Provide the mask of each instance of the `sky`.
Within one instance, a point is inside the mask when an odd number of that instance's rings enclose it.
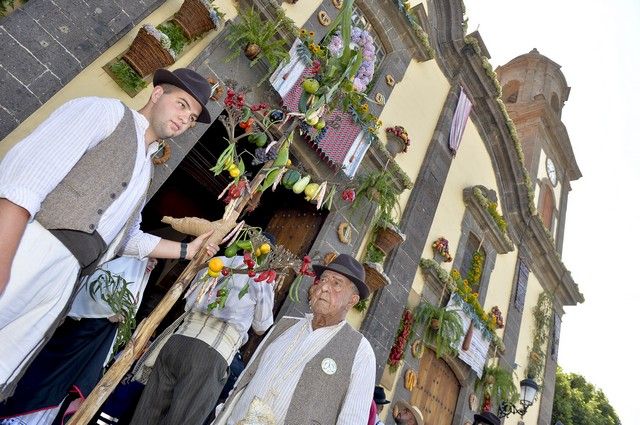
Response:
[[[568,202],[567,220],[562,258],[585,297],[585,303],[566,308],[561,331],[559,364],[567,372],[579,373],[605,393],[624,425],[640,424],[640,403],[636,394],[640,377],[638,363],[640,343],[640,321],[638,317],[640,298],[640,260],[634,243],[640,239],[640,210],[638,197],[640,178],[640,147],[637,129],[640,125],[640,110],[635,103],[640,93],[640,0],[583,1],[571,0],[465,0],[470,32],[478,29],[491,55],[490,61],[494,68],[534,48],[561,66],[571,91],[563,110],[562,119],[567,129],[583,177],[573,182]]]

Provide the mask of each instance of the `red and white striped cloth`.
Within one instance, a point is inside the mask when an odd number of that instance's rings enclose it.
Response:
[[[464,91],[465,90],[460,86],[460,95],[453,118],[449,138],[449,147],[454,156],[457,152],[460,145],[461,141],[472,106],[471,102]]]
[[[356,140],[363,140],[359,136],[362,130],[360,126],[354,122],[350,114],[336,109],[322,117],[325,119],[327,131],[323,138],[319,142],[314,142],[315,148],[325,160],[334,166],[341,168],[356,159],[348,157],[350,151]],[[306,72],[301,75],[288,93],[283,98],[283,105],[290,111],[299,111],[299,101],[302,94],[302,88],[301,83],[304,78],[308,78],[309,74]],[[312,134],[316,134],[315,130],[311,129]]]

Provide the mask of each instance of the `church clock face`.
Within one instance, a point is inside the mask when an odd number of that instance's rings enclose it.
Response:
[[[553,186],[556,186],[557,182],[557,173],[554,162],[548,157],[546,160],[546,167],[547,175],[550,181]]]

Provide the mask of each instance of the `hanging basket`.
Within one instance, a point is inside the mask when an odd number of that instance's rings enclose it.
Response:
[[[212,14],[216,14],[215,10],[210,11],[200,0],[185,0],[180,8],[173,18],[173,20],[183,31],[187,38],[191,40],[208,31],[217,28],[216,21],[220,18],[212,19]]]
[[[394,159],[398,153],[406,152],[407,148],[406,147],[406,143],[400,138],[396,136],[388,134],[387,137],[386,149]]]
[[[142,78],[160,68],[164,68],[174,63],[174,59],[167,49],[164,48],[159,40],[151,34],[143,27],[139,30],[128,51],[123,55],[122,59],[127,62]]]
[[[385,273],[381,265],[376,263],[367,262],[363,264],[365,272],[365,282],[369,288],[372,292],[382,288],[390,284],[390,280]]]
[[[406,235],[400,232],[399,229],[394,226],[390,225],[386,225],[381,227],[377,230],[376,237],[374,244],[375,246],[387,255],[394,249],[399,245],[405,241]]]

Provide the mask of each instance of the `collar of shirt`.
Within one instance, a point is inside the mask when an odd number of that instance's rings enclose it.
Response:
[[[144,136],[150,124],[146,117],[137,111],[132,110],[134,118],[136,122],[138,128],[142,134],[142,140],[144,144]],[[160,148],[160,143],[157,141],[153,141],[146,149],[146,158],[149,158],[157,152]]]
[[[314,330],[312,326],[313,314],[308,312],[305,316],[306,326],[310,333],[312,332],[321,331],[326,331],[328,332],[340,328],[346,324],[345,320],[342,321],[337,324],[329,326],[325,326]]]

